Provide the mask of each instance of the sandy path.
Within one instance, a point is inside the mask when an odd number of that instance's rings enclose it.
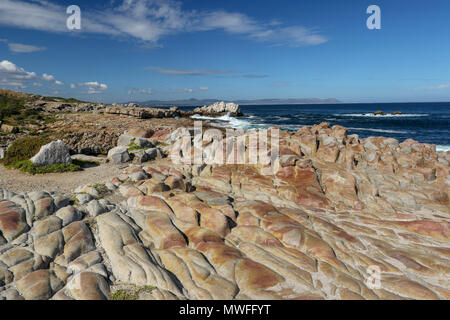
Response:
[[[103,164],[97,167],[85,168],[84,171],[77,172],[57,173],[41,175],[32,175],[21,172],[17,170],[8,170],[0,164],[0,187],[13,192],[18,193],[37,191],[57,191],[66,193],[70,193],[79,186],[89,184],[96,184],[108,182],[112,178],[117,176],[123,171],[124,165],[120,166],[109,164]]]

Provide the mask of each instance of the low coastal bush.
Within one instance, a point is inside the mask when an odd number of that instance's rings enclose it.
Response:
[[[120,289],[111,294],[111,299],[114,300],[138,300],[139,297],[141,293],[150,293],[156,288],[151,286],[146,286],[138,287],[136,285],[132,293],[131,290],[128,290]]]
[[[41,147],[51,142],[53,140],[47,135],[43,135],[39,136],[31,136],[20,139],[13,142],[11,146],[7,150],[5,156],[3,160],[3,164],[8,167],[17,164],[18,162],[28,160],[38,153]]]
[[[143,150],[149,149],[147,148],[138,146],[135,142],[133,142],[128,145],[128,151],[132,151]]]
[[[29,160],[23,160],[15,163],[6,167],[10,168],[17,169],[23,172],[33,174],[61,173],[66,172],[70,172],[81,171],[82,167],[78,165],[74,164],[59,164],[44,166],[37,167]]]
[[[101,162],[88,160],[82,160],[74,159],[73,158],[72,163],[79,166],[83,168],[83,167],[88,166],[99,166]]]
[[[23,109],[24,101],[20,99],[15,99],[4,95],[0,95],[0,120],[13,116],[21,115],[20,114]]]

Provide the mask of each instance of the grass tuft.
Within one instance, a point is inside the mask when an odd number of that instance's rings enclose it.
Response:
[[[2,161],[5,166],[11,166],[17,164],[18,162],[30,159],[40,151],[41,147],[51,142],[52,140],[47,133],[47,135],[36,136],[32,136],[17,140],[12,143],[12,145],[8,148],[4,158]]]
[[[67,172],[72,172],[81,171],[82,169],[81,167],[75,164],[59,164],[44,166],[39,167],[34,165],[30,160],[23,160],[7,166],[6,168],[17,169],[23,172],[35,175],[36,174],[60,173]]]
[[[146,150],[148,148],[138,146],[135,142],[133,142],[128,145],[128,151]]]

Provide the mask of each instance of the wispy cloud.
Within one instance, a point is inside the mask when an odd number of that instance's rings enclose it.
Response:
[[[145,69],[152,70],[153,70],[161,74],[173,75],[186,76],[192,76],[211,75],[232,73],[235,71],[225,70],[196,70],[174,69],[168,69],[157,67],[149,67]]]
[[[73,84],[71,84],[71,88],[73,89],[77,87],[85,87],[88,89],[87,93],[90,94],[97,94],[104,93],[108,88],[109,87],[105,84],[100,83],[97,81],[93,81],[89,82],[79,83],[75,85]]]
[[[82,32],[104,34],[114,36],[130,37],[145,42],[154,44],[167,35],[218,30],[229,34],[245,36],[256,41],[271,43],[272,45],[303,46],[318,45],[328,41],[328,39],[315,30],[298,25],[285,25],[278,21],[262,22],[243,13],[220,10],[183,10],[181,2],[169,0],[123,0],[120,5],[113,6],[101,11],[89,10],[83,10]],[[65,7],[42,0],[25,1],[21,0],[1,0],[0,5],[0,24],[22,28],[53,32],[70,32],[66,27]],[[110,1],[112,5],[117,2]]]
[[[38,78],[36,72],[29,72],[9,61],[3,60],[0,64],[0,84],[4,86],[17,87],[15,88],[26,89],[26,83],[31,80],[34,80]]]
[[[149,89],[132,89],[128,91],[129,96],[130,95],[137,94],[141,94],[152,95],[153,93],[153,89],[151,88],[147,88]]]
[[[31,53],[35,52],[42,51],[46,50],[46,47],[42,47],[17,43],[8,43],[8,47],[10,51],[18,53]]]
[[[440,90],[450,88],[450,84],[439,84],[441,85],[429,86],[424,86],[416,88],[413,88],[413,90]]]
[[[208,91],[210,89],[207,87],[199,87],[198,89],[194,89],[188,88],[178,90],[174,90],[170,93],[178,94],[176,93],[192,93],[204,91]]]
[[[274,82],[273,85],[277,87],[284,87],[289,86],[289,83],[287,82],[282,81],[278,82]]]
[[[252,74],[246,74],[239,77],[250,79],[251,79],[268,78],[269,76],[268,75]]]
[[[43,85],[39,81],[47,82],[55,84],[60,86],[65,84],[57,79],[52,75],[45,73],[40,77],[34,72],[29,72],[13,63],[7,60],[0,61],[0,84],[7,86],[18,87],[22,89],[26,88],[28,84],[33,80],[33,87],[42,87]]]

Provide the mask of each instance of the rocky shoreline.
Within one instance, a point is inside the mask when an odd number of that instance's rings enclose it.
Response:
[[[272,175],[263,174],[264,165],[185,165],[173,162],[169,152],[179,139],[180,127],[187,127],[188,142],[194,139],[191,119],[184,117],[176,109],[153,110],[151,117],[135,106],[123,108],[98,105],[72,114],[60,114],[67,119],[45,126],[56,131],[57,126],[70,133],[71,138],[62,139],[73,153],[108,154],[109,165],[118,168],[119,174],[94,183],[74,185],[71,192],[54,191],[51,184],[45,190],[11,193],[7,185],[0,185],[0,299],[104,300],[111,299],[434,299],[450,299],[450,241],[449,170],[450,152],[436,152],[435,146],[419,143],[410,139],[403,142],[388,138],[359,139],[358,135],[348,135],[345,128],[324,123],[302,128],[296,132],[280,131],[279,169]],[[202,143],[204,153],[213,158],[219,153],[213,140],[205,138]],[[376,270],[380,280],[374,287],[370,280]],[[231,145],[238,145],[238,136],[229,138]],[[245,153],[247,157],[254,151],[247,146]],[[207,114],[221,109],[205,108]],[[96,170],[102,170],[105,165],[101,161]],[[225,149],[225,157],[230,155],[230,149]],[[63,173],[54,179],[65,179]]]

